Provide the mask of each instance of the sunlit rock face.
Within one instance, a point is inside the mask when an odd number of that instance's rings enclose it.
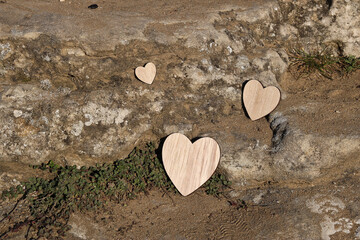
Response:
[[[337,105],[343,93],[336,94],[343,85],[332,83],[311,84],[305,79],[295,79],[287,72],[293,49],[315,50],[327,48],[332,54],[360,56],[360,4],[356,1],[286,1],[235,1],[229,0],[206,5],[197,0],[190,9],[180,2],[170,7],[168,11],[176,10],[177,14],[148,10],[145,6],[137,8],[133,15],[126,11],[126,3],[97,13],[102,20],[95,24],[90,14],[75,13],[73,9],[55,2],[52,6],[25,4],[31,6],[31,14],[27,16],[24,9],[5,4],[0,5],[0,36],[0,162],[20,162],[26,164],[36,164],[53,159],[62,163],[81,165],[112,161],[127,155],[134,146],[147,141],[159,141],[173,132],[180,132],[191,138],[209,136],[217,140],[222,152],[220,165],[238,187],[254,187],[269,181],[299,182],[330,178],[331,174],[327,170],[339,167],[352,168],[359,159],[360,146],[359,95],[356,91],[347,92],[346,104]],[[242,104],[242,89],[245,82],[253,79],[261,81],[264,86],[274,85],[282,91],[281,103],[270,116],[253,122],[247,116]],[[133,69],[150,61],[156,64],[157,74],[152,85],[148,85],[136,80]],[[358,79],[348,85],[356,89]]]

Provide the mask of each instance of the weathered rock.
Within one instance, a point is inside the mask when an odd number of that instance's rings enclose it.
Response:
[[[360,151],[360,73],[330,80],[314,74],[297,79],[288,71],[292,50],[319,51],[325,48],[335,55],[353,55],[360,58],[360,1],[338,0],[334,1],[320,0],[268,0],[180,1],[141,0],[136,2],[111,0],[101,3],[96,11],[88,9],[88,3],[13,0],[0,3],[0,191],[39,173],[25,166],[53,160],[61,164],[90,165],[99,162],[109,162],[126,156],[135,146],[147,141],[159,141],[173,132],[180,132],[191,138],[209,136],[217,139],[222,153],[220,166],[234,183],[234,196],[259,206],[255,215],[251,212],[231,211],[212,216],[199,207],[204,222],[215,228],[202,231],[223,234],[223,230],[239,228],[239,220],[248,219],[240,226],[252,228],[251,237],[259,239],[323,239],[360,239],[360,216],[358,187]],[[88,215],[71,215],[69,239],[85,239],[112,238],[128,227],[134,225],[133,232],[124,233],[129,239],[147,235],[135,235],[143,225],[123,222],[141,216],[144,225],[152,223],[150,211],[159,211],[159,219],[165,221],[164,214],[184,212],[171,198],[155,204],[147,198],[141,200],[145,210],[134,213],[131,208],[124,210],[124,215],[114,214],[116,222],[111,224],[94,221]],[[253,122],[247,116],[242,104],[242,87],[250,79],[257,79],[265,86],[274,85],[281,89],[282,100],[274,112],[267,117]],[[143,84],[134,77],[134,69],[150,61],[157,65],[157,75],[152,85]],[[186,235],[175,231],[167,234],[158,231],[156,236],[172,239]],[[189,232],[193,231],[196,223],[189,221]],[[189,198],[180,198],[189,202],[184,208],[195,203]],[[2,215],[10,210],[12,206],[0,210]],[[186,218],[195,214],[188,208]],[[167,218],[165,222],[153,220],[161,224],[172,223]],[[203,199],[196,199],[198,205],[203,205]],[[165,229],[176,229],[170,224]],[[213,200],[213,206],[220,206]]]
[[[117,2],[111,7],[91,13],[87,6],[75,7],[68,3],[45,4],[22,2],[25,7],[4,3],[1,8],[0,61],[0,156],[1,162],[17,161],[34,164],[52,159],[67,164],[88,165],[95,162],[110,161],[126,156],[132,148],[140,142],[161,139],[173,132],[181,132],[189,137],[210,136],[216,138],[222,149],[221,165],[238,186],[251,187],[270,181],[289,182],[305,182],[328,179],[335,175],[332,169],[352,170],[359,158],[360,144],[358,94],[355,90],[359,84],[356,78],[345,87],[338,81],[321,85],[321,79],[316,79],[311,83],[293,79],[285,72],[290,63],[288,53],[295,46],[313,49],[326,45],[336,54],[352,54],[358,56],[359,33],[359,3],[352,1],[325,1],[320,0],[304,1],[228,1],[206,5],[196,0],[191,8],[181,1],[168,6],[165,12],[151,11],[144,5],[135,9],[131,4]],[[282,103],[269,118],[253,122],[246,117],[241,100],[242,84],[251,79],[260,80],[264,86],[275,85],[282,90]],[[157,65],[157,75],[152,85],[145,85],[135,79],[133,69],[149,61]],[[321,94],[314,90],[309,98],[300,94],[316,88],[319,83]],[[338,109],[345,112],[340,122],[336,117]],[[153,1],[154,9],[161,9],[160,2]],[[346,92],[348,96],[346,104],[341,96]],[[308,125],[312,121],[316,128]],[[339,123],[334,127],[331,121]],[[94,18],[102,20],[94,23]]]

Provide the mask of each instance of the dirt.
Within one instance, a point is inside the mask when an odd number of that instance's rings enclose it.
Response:
[[[316,186],[292,189],[271,184],[255,189],[249,189],[238,193],[237,197],[222,197],[218,198],[210,196],[199,190],[187,197],[165,193],[161,191],[153,191],[125,204],[109,204],[105,210],[97,213],[91,212],[74,216],[74,220],[80,229],[91,234],[99,239],[318,239],[315,235],[322,231],[317,226],[318,221],[324,221],[321,217],[309,211],[306,205],[310,198],[321,195],[325,198],[330,196],[339,197],[347,203],[346,210],[340,212],[339,217],[352,219],[359,210],[360,198],[357,187],[359,183],[360,169],[356,172],[344,174],[339,180]],[[356,228],[354,227],[348,235],[341,231],[331,236],[331,239],[353,239]],[[331,207],[333,203],[329,200],[322,208]],[[78,229],[72,229],[71,233],[76,233]],[[261,194],[260,200],[254,200]],[[78,239],[75,237],[69,237],[69,239]]]
[[[201,188],[187,197],[154,189],[146,194],[141,194],[134,200],[125,201],[120,203],[110,202],[101,211],[76,212],[71,216],[70,223],[72,228],[64,238],[69,240],[88,239],[285,239],[318,239],[318,234],[321,230],[318,225],[319,222],[326,222],[321,214],[312,213],[309,209],[309,199],[320,202],[319,209],[330,215],[334,214],[340,219],[353,219],[360,211],[359,204],[360,198],[358,191],[360,172],[360,167],[357,171],[345,173],[338,180],[323,184],[296,188],[289,188],[270,183],[259,188],[240,191],[228,190],[224,196],[217,197],[206,195]],[[21,203],[13,214],[10,220],[6,219],[0,223],[1,232],[8,227],[9,222],[25,218],[28,213],[25,203]],[[341,231],[337,232],[331,236],[332,240],[354,239],[356,227],[350,228],[345,222],[344,229],[349,229],[349,233]],[[27,231],[27,227],[22,227],[16,232],[10,233],[6,239],[23,239]],[[346,208],[342,209],[331,201],[331,198],[341,198],[346,204]],[[15,205],[11,204],[5,211],[8,211]],[[337,227],[342,230],[342,225]]]
[[[348,74],[344,73],[340,74],[337,73],[333,74],[332,79],[327,78],[318,73],[308,74],[300,78],[296,78],[293,73],[288,72],[284,74],[280,83],[281,87],[285,90],[288,96],[285,101],[281,101],[278,110],[286,112],[297,111],[301,113],[291,120],[294,124],[304,126],[300,128],[305,132],[326,136],[335,135],[355,135],[359,134],[360,108],[360,71]]]

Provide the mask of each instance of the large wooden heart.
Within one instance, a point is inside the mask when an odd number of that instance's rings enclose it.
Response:
[[[148,84],[151,84],[153,81],[155,77],[156,73],[156,68],[154,64],[150,62],[146,64],[145,67],[137,67],[135,70],[135,74],[138,79]]]
[[[280,90],[273,86],[271,86],[264,88],[260,82],[256,80],[251,80],[245,84],[243,95],[243,99],[244,105],[249,116],[252,120],[256,120],[261,118],[267,115],[275,109],[278,104],[280,100]]]
[[[198,188],[209,179],[216,169],[220,158],[220,147],[214,139],[207,137],[202,138],[196,141],[192,144],[190,140],[185,136],[179,133],[174,133],[166,138],[162,150],[162,157],[164,166],[167,173],[174,185],[183,196],[187,196]]]

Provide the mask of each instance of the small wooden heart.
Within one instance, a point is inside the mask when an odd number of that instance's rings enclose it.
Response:
[[[260,82],[256,80],[250,80],[245,86],[243,92],[243,99],[244,105],[249,116],[252,120],[256,120],[261,118],[267,115],[275,109],[278,104],[280,100],[280,90],[273,86],[271,86],[264,88]]]
[[[145,67],[137,67],[135,70],[135,74],[138,79],[148,84],[151,84],[153,81],[155,77],[156,73],[156,66],[152,63],[150,62],[146,64]]]
[[[178,190],[183,196],[187,196],[198,188],[209,179],[216,169],[220,158],[220,147],[214,139],[207,137],[202,138],[196,141],[192,144],[190,140],[185,136],[179,133],[174,133],[166,138],[162,150],[162,157],[165,170],[173,183]]]

